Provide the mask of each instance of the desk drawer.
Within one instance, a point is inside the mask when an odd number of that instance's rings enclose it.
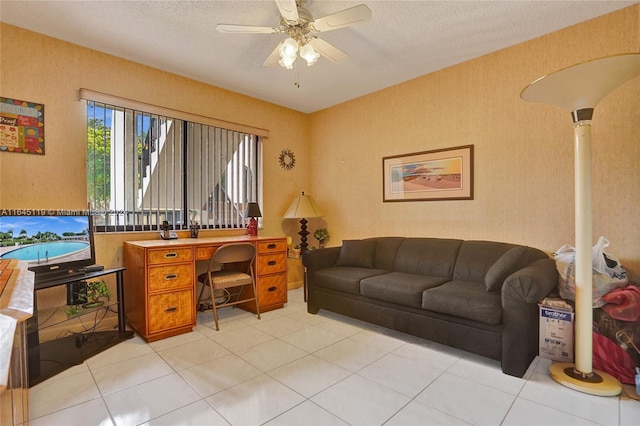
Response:
[[[191,264],[173,264],[175,265],[159,266],[150,266],[148,272],[148,291],[150,292],[178,288],[191,287],[193,282],[193,277]]]
[[[286,244],[286,240],[282,239],[283,240],[276,240],[270,241],[258,242],[257,251],[260,254],[266,254],[280,252],[286,252],[287,245]]]
[[[257,259],[257,271],[258,275],[264,275],[268,274],[286,272],[286,253],[278,253],[280,254],[266,255],[259,255]]]
[[[193,306],[194,302],[192,289],[179,291],[149,296],[149,333],[153,333],[192,324],[193,320]]]
[[[185,247],[180,248],[166,248],[148,251],[148,260],[149,264],[161,264],[185,261],[190,261],[192,258],[192,252],[191,248]]]
[[[288,291],[286,276],[285,274],[279,274],[260,278],[260,283],[258,289],[258,299],[260,307],[268,307],[272,305],[283,305],[287,300],[287,289]]]

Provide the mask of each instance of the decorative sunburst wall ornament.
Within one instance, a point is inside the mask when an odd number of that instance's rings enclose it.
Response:
[[[295,164],[295,158],[293,152],[289,149],[283,149],[280,154],[279,157],[279,164],[283,169],[288,171],[294,168]]]

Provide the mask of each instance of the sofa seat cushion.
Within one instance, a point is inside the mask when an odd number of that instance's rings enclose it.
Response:
[[[490,325],[497,325],[501,323],[502,314],[501,299],[501,294],[498,292],[487,292],[486,287],[484,282],[469,281],[451,281],[434,288],[425,290],[422,296],[422,309],[468,319]]]
[[[394,303],[405,306],[409,306],[421,308],[423,291],[440,285],[447,280],[440,277],[434,277],[398,272],[392,272],[363,279],[360,284],[360,291],[363,296]]]
[[[356,295],[360,295],[360,281],[366,278],[387,273],[389,271],[375,269],[341,266],[322,269],[316,272],[315,277],[315,286],[333,289],[338,291],[342,291]]]

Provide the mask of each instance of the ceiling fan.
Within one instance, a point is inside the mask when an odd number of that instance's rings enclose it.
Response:
[[[318,33],[342,28],[370,20],[372,14],[370,9],[364,4],[347,9],[314,20],[311,14],[304,6],[306,0],[275,0],[281,15],[280,25],[276,27],[257,26],[228,24],[218,24],[216,28],[218,32],[229,33],[274,34],[282,33],[287,34],[288,38],[280,42],[268,57],[263,65],[272,66],[279,64],[288,69],[292,69],[298,54],[306,61],[309,66],[314,64],[320,55],[335,63],[341,62],[349,57],[346,53],[329,43],[317,37]]]

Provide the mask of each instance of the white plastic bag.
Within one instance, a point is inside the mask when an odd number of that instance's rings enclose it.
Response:
[[[617,258],[610,254],[605,252],[605,248],[609,246],[609,241],[604,237],[600,237],[592,249],[593,275],[593,308],[602,307],[605,303],[601,297],[616,288],[625,287],[628,283],[628,279],[627,274],[620,264]],[[564,299],[575,300],[575,248],[568,244],[559,248],[554,254],[555,263],[560,276],[559,281],[559,290],[560,296]]]

